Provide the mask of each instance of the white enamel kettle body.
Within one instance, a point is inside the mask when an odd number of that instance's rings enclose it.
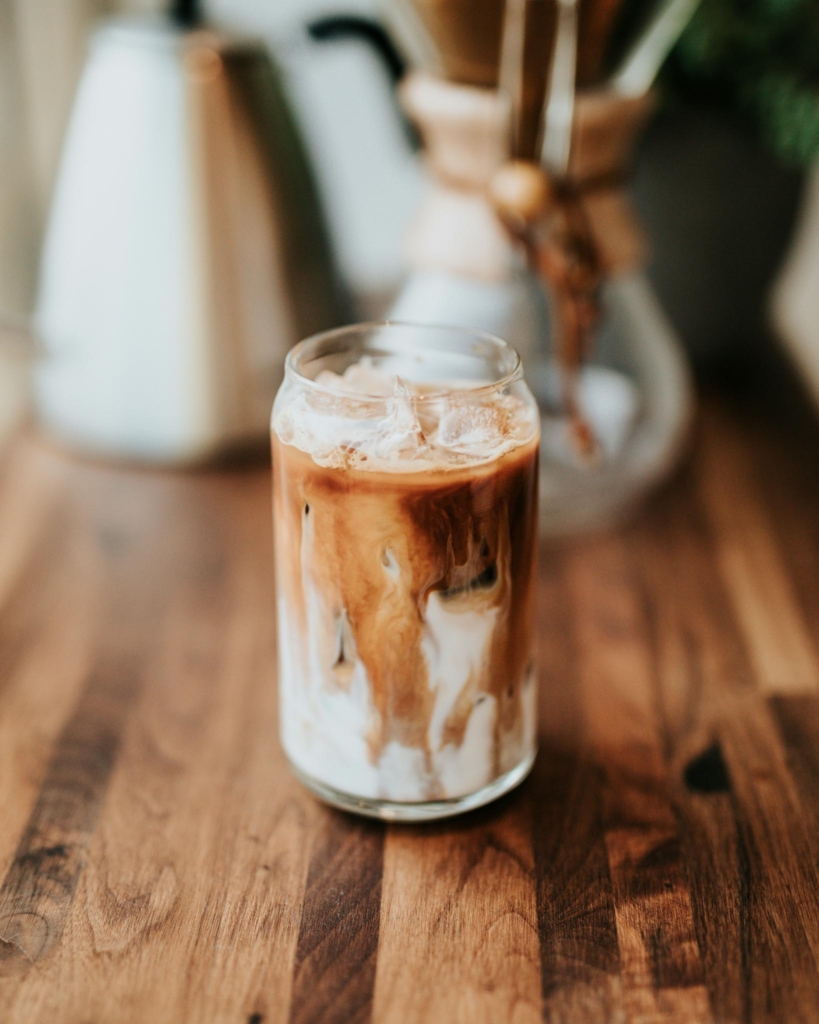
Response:
[[[170,463],[198,462],[265,437],[285,353],[301,336],[342,321],[345,315],[316,193],[274,68],[262,46],[203,30],[187,31],[165,20],[128,20],[106,22],[95,34],[69,126],[44,247],[35,323],[45,353],[35,373],[35,400],[40,420],[58,439],[92,453]]]

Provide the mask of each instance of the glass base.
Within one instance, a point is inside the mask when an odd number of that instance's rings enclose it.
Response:
[[[519,785],[531,771],[537,754],[537,750],[514,768],[477,791],[458,798],[421,802],[400,802],[371,798],[358,797],[340,791],[304,773],[288,759],[291,770],[297,779],[323,801],[341,810],[389,822],[417,822],[439,820],[462,814],[485,805],[501,797]]]

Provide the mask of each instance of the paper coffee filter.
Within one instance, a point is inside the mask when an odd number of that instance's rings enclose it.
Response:
[[[503,0],[412,0],[437,48],[445,76],[460,83],[492,87],[497,84],[501,37],[505,4]]]
[[[493,88],[498,87],[506,0],[409,0],[437,52],[437,67],[448,80],[464,84]],[[556,16],[556,0],[525,0],[525,47],[518,152],[514,155],[531,158],[536,152],[545,90],[551,62]],[[579,28],[577,74],[579,87],[598,83],[603,76],[605,55],[621,0],[579,0]]]
[[[444,74],[452,80],[466,84],[497,86],[506,0],[407,0],[415,9],[438,50]],[[578,85],[583,86],[597,84],[603,76],[605,58],[622,0],[579,0]],[[537,79],[546,79],[542,64],[548,64],[551,57],[551,34],[554,22],[555,0],[525,0],[528,36],[532,44],[527,53],[527,75],[532,74]]]

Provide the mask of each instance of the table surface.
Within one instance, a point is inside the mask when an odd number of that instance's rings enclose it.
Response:
[[[542,749],[532,776],[515,795],[460,820],[424,827],[385,827],[325,809],[290,778],[277,740],[268,470],[186,473],[130,471],[73,461],[25,435],[4,454],[0,470],[0,1019],[6,1024],[381,1022],[782,1022],[819,1021],[819,429],[706,402],[702,408],[691,455],[678,475],[632,524],[608,535],[544,543],[540,587]]]

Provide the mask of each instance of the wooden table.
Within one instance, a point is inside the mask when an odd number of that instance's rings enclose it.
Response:
[[[431,827],[386,827],[345,816],[320,806],[289,777],[277,740],[268,471],[262,470],[183,474],[120,470],[75,462],[24,436],[3,457],[0,503],[0,999],[2,1024],[237,1023],[567,1022],[817,1022],[819,1016],[819,430],[763,421],[710,401],[701,415],[692,459],[633,525],[606,536],[547,543],[541,552],[542,749],[533,777],[510,799],[460,820]]]

